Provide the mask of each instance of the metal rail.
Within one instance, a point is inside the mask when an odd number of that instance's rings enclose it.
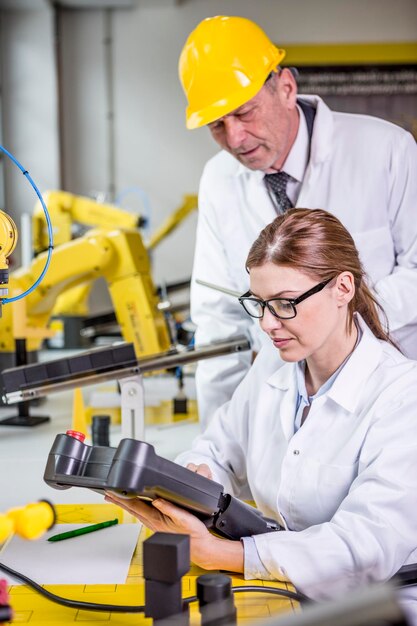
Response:
[[[47,382],[28,388],[9,392],[3,395],[3,401],[7,404],[12,404],[26,400],[31,400],[51,394],[80,387],[117,379],[121,379],[144,373],[169,369],[197,361],[237,352],[245,351],[251,348],[250,341],[245,337],[241,336],[229,341],[213,343],[209,345],[195,348],[187,348],[182,351],[176,349],[157,355],[138,359],[136,364],[123,367],[118,366],[114,369],[108,369],[104,372],[88,374],[88,372],[77,375],[66,380],[54,382]]]

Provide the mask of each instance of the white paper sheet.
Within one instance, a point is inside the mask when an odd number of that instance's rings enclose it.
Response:
[[[41,585],[54,584],[121,584],[125,583],[133,553],[136,546],[141,524],[120,524],[87,534],[56,542],[48,542],[47,537],[86,526],[86,524],[65,524],[57,525],[36,541],[28,541],[14,535],[0,553],[0,561],[9,567],[24,574]],[[7,578],[9,585],[24,584],[0,570],[0,578]]]

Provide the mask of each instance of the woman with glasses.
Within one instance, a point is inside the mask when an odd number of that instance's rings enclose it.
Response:
[[[315,599],[323,599],[368,583],[389,579],[405,564],[417,562],[417,364],[403,356],[395,346],[382,322],[383,313],[369,288],[352,238],[337,218],[322,210],[293,209],[280,216],[263,230],[249,252],[247,263],[251,290],[239,299],[247,314],[256,317],[271,343],[262,349],[229,403],[219,408],[208,428],[194,443],[192,449],[176,460],[224,485],[226,491],[243,499],[251,497],[266,516],[276,518],[285,530],[232,541],[213,536],[196,517],[159,498],[150,505],[137,501],[112,500],[121,504],[154,530],[190,533],[193,562],[207,569],[220,569],[243,573],[246,579],[289,580],[302,592]],[[278,354],[287,363],[279,367]],[[414,591],[409,592],[414,605]]]

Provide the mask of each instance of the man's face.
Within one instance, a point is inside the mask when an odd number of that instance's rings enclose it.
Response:
[[[261,89],[256,96],[231,113],[208,125],[212,136],[222,149],[226,150],[245,166],[253,170],[261,170],[267,172],[280,170],[289,152],[297,134],[299,121],[296,105],[296,83],[289,70],[282,70],[280,75],[274,74]]]

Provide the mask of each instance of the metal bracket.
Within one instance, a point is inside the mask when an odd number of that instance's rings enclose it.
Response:
[[[130,438],[138,440],[144,440],[144,415],[145,411],[143,377],[139,374],[131,377],[119,379],[121,391],[121,429],[123,438]]]

